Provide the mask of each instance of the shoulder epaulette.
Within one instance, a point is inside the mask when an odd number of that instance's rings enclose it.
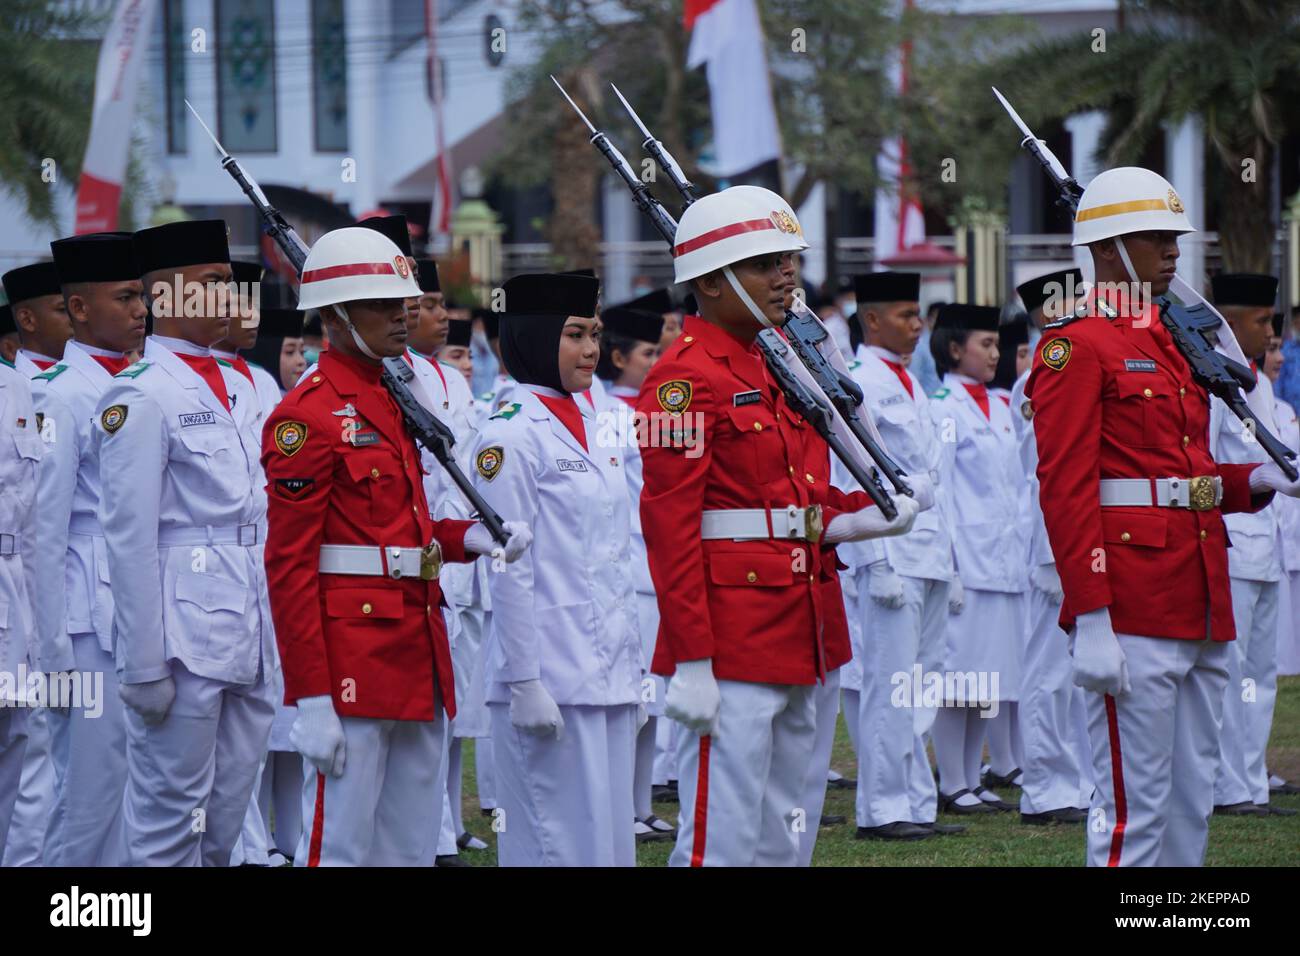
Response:
[[[929,396],[933,399],[942,399],[947,397],[950,393],[950,389],[946,387],[941,387]]]
[[[229,368],[234,368],[233,363],[218,357],[216,360],[219,365]]]
[[[118,373],[115,377],[123,377],[136,378],[141,374],[151,367],[153,363],[145,360],[140,360]]]
[[[519,412],[521,405],[520,403],[510,403],[500,409],[489,418],[491,419],[509,419]]]
[[[33,377],[33,380],[42,380],[51,381],[68,369],[68,365],[60,363],[52,367],[46,371]]]

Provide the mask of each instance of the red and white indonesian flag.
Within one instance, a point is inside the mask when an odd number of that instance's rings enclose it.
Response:
[[[883,141],[877,160],[877,169],[881,185],[877,192],[875,210],[876,259],[881,262],[913,247],[923,245],[926,240],[923,210],[919,201],[909,187],[912,172],[906,139],[898,137]],[[905,40],[891,66],[892,83],[901,94],[907,91],[911,42]],[[905,0],[902,6],[911,8],[912,0]]]
[[[145,56],[158,0],[118,0],[111,25],[101,45],[97,68],[91,128],[77,194],[75,234],[116,230],[119,203],[128,160],[139,75]]]
[[[706,65],[709,88],[717,172],[722,177],[733,176],[780,157],[780,140],[766,60],[762,31],[755,0],[685,0],[685,27],[692,31],[687,60],[688,69]]]

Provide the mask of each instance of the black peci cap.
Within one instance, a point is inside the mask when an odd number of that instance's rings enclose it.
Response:
[[[1279,282],[1277,278],[1269,275],[1244,273],[1222,273],[1212,277],[1212,290],[1215,304],[1222,306],[1273,307],[1275,303]]]
[[[15,305],[24,301],[50,295],[61,294],[61,282],[55,262],[41,262],[16,268],[5,273],[2,280],[6,295],[10,304]]]
[[[601,320],[604,330],[608,333],[632,340],[657,344],[662,336],[663,318],[661,313],[625,307],[604,309],[601,314]]]
[[[859,275],[854,278],[854,297],[860,308],[863,303],[888,302],[917,302],[919,297],[921,275],[914,272],[898,272],[884,271]]]
[[[449,320],[447,337],[445,345],[452,346],[469,347],[472,339],[472,320]]]
[[[405,215],[396,215],[371,217],[360,221],[355,225],[371,229],[380,233],[394,242],[405,256],[413,258],[413,253],[407,220]]]
[[[429,259],[416,259],[417,282],[422,292],[427,293],[435,293],[441,291],[437,265],[436,261]]]
[[[1049,298],[1055,295],[1065,296],[1073,292],[1077,294],[1083,283],[1082,271],[1075,268],[1054,272],[1036,277],[1016,287],[1027,312],[1031,313],[1043,306]]]
[[[90,282],[114,282],[138,280],[141,274],[136,257],[132,233],[125,232],[103,232],[58,239],[49,244],[61,285]]]
[[[599,283],[594,277],[578,273],[543,273],[518,275],[507,280],[503,285],[506,315],[553,315],[595,317]]]
[[[939,311],[935,324],[935,328],[947,328],[971,331],[998,331],[1000,312],[999,308],[956,303],[943,305]]]
[[[164,270],[209,263],[230,263],[226,223],[218,218],[171,223],[138,231],[133,238],[136,258],[142,275]]]

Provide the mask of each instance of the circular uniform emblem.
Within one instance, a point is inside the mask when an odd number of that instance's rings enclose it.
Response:
[[[1022,416],[1025,420],[1032,420],[1034,413],[1031,401],[1027,399],[1021,403],[1020,409]]]
[[[1050,340],[1042,347],[1041,354],[1044,364],[1053,369],[1059,371],[1066,365],[1071,355],[1072,343],[1066,338],[1058,337]]]
[[[501,469],[504,457],[504,450],[502,446],[491,446],[481,450],[476,459],[476,469],[486,480],[492,480]]]
[[[394,265],[399,276],[404,279],[408,278],[410,274],[410,267],[405,256],[400,255],[394,259]]]
[[[115,405],[109,407],[102,413],[101,424],[105,431],[111,434],[121,428],[127,417],[128,410],[126,405]]]
[[[1167,199],[1167,205],[1170,211],[1177,214],[1185,212],[1185,208],[1176,192],[1172,188],[1168,190]]]
[[[279,451],[287,457],[291,457],[299,451],[305,442],[308,431],[306,423],[295,421],[285,421],[276,425],[272,436]]]
[[[679,414],[689,407],[693,392],[691,382],[684,380],[670,380],[659,386],[657,390],[657,398],[662,408],[666,411],[673,414]]]

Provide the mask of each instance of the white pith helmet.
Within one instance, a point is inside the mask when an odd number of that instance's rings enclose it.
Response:
[[[1136,232],[1157,231],[1188,233],[1196,231],[1187,218],[1182,201],[1166,179],[1153,171],[1138,167],[1120,167],[1099,173],[1085,189],[1075,216],[1072,245],[1079,246]]]
[[[783,200],[780,208],[756,195],[757,187],[735,186],[697,200],[683,214],[674,239],[675,282],[684,282],[752,257],[778,252],[797,252],[807,247],[797,220]]]
[[[304,310],[345,303],[353,300],[418,298],[421,293],[405,256],[391,240],[373,229],[362,227],[345,227],[326,233],[312,246],[305,262],[301,279],[298,308]]]
[[[739,185],[732,188],[741,195],[749,197],[758,205],[765,208],[769,208],[775,213],[784,213],[795,227],[797,237],[801,245],[801,249],[806,249],[809,245],[804,236],[794,208],[778,193],[764,187],[753,185]]]

